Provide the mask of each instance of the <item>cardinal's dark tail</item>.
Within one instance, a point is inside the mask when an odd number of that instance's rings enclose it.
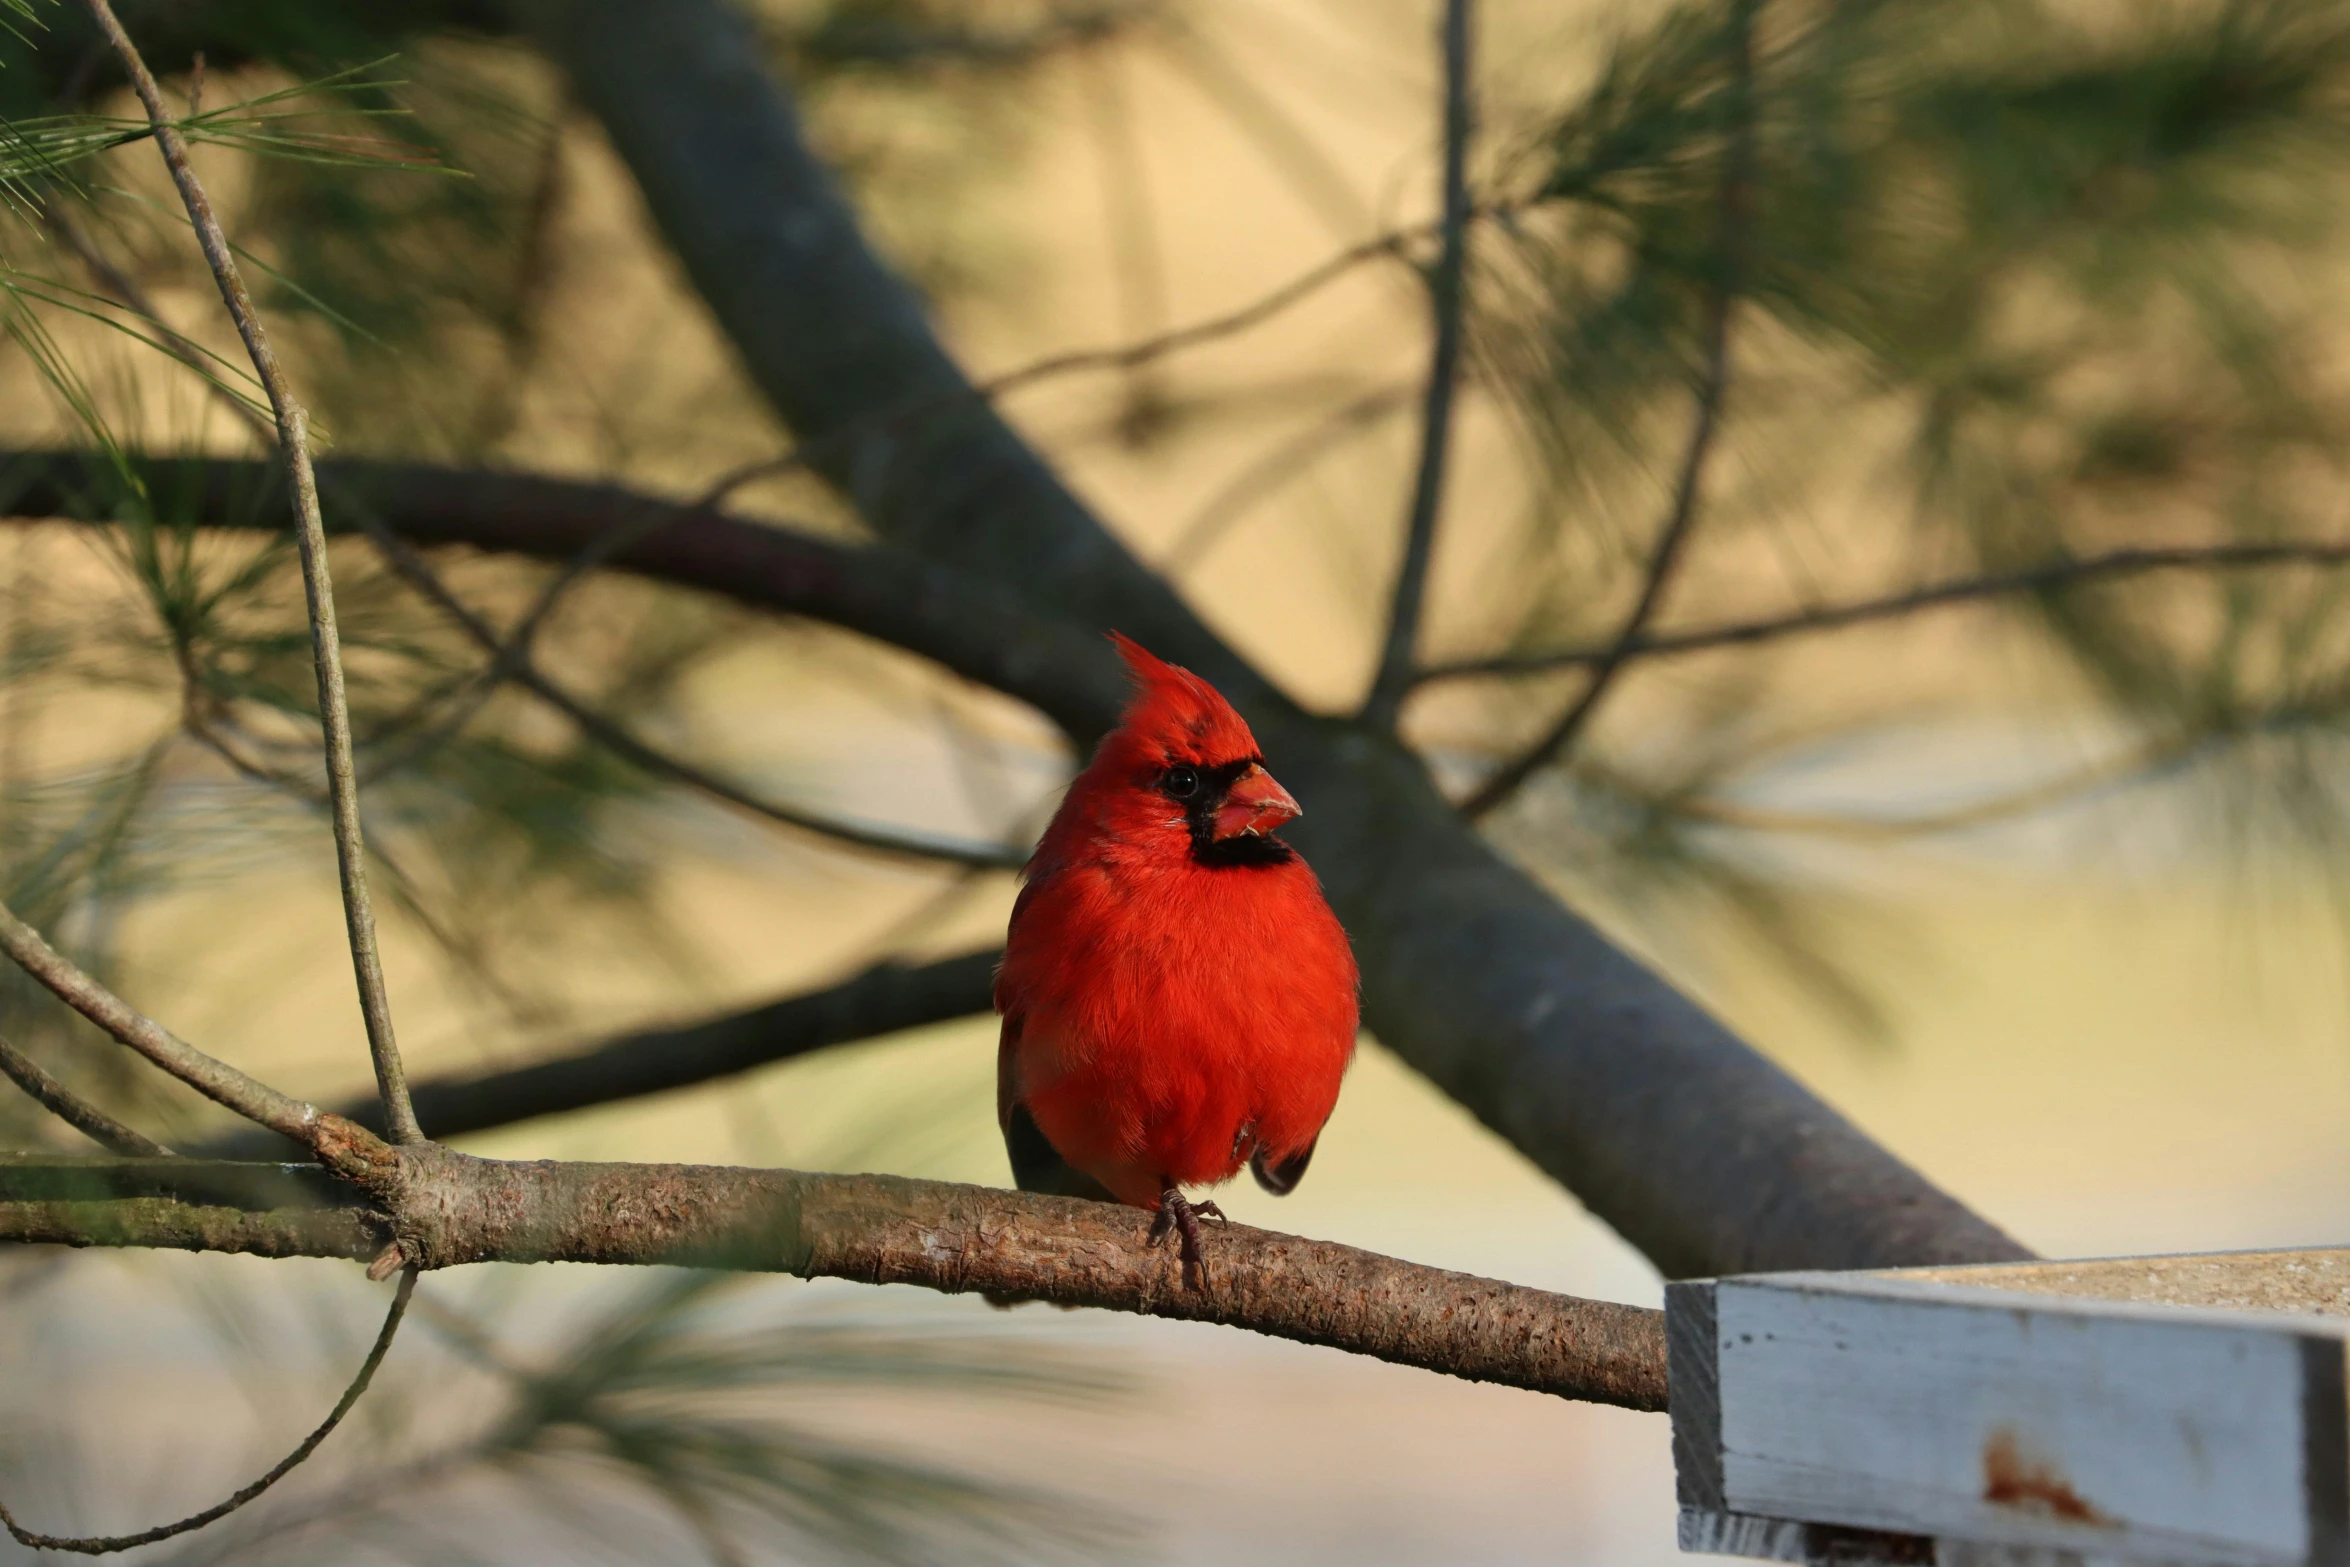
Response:
[[[1273,1195],[1285,1196],[1294,1190],[1307,1170],[1319,1140],[1277,1164],[1268,1164],[1261,1150],[1251,1157],[1251,1170],[1258,1184]]]
[[[1024,1104],[1011,1104],[1004,1123],[1005,1144],[1017,1187],[1025,1191],[1114,1203],[1116,1198],[1098,1182],[1068,1164],[1051,1145]],[[983,1297],[992,1305],[1003,1308],[1023,1303],[1018,1299],[983,1291]]]

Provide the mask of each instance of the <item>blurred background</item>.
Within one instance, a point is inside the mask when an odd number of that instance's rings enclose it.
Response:
[[[1695,0],[1477,4],[1465,369],[1408,740],[1465,797],[1549,727],[1584,677],[1548,656],[1606,645],[1642,586],[1710,380],[1721,425],[1658,631],[1772,621],[2128,548],[2276,547],[2262,562],[2080,575],[1627,665],[1590,729],[1483,819],[1494,840],[1888,1146],[2031,1246],[2059,1256],[2331,1242],[2349,1235],[2350,648],[2325,547],[2348,539],[2350,6],[2337,0]],[[1666,1424],[1206,1328],[794,1281],[617,1278],[543,1267],[438,1275],[360,1415],[284,1492],[155,1560],[1647,1562],[1674,1554]],[[1351,711],[1372,675],[1418,458],[1443,141],[1435,0],[757,0],[757,40],[871,228],[978,379],[1277,303],[1227,332],[1029,381],[1000,406],[1145,561],[1302,703]],[[38,5],[6,44],[0,444],[0,523],[0,883],[8,902],[176,1031],[294,1093],[340,1102],[368,1082],[315,773],[300,582],[283,536],[213,528],[125,468],[64,506],[19,503],[42,450],[259,453],[229,331],[149,146],[109,142],[134,108],[75,7]],[[679,500],[789,449],[596,126],[532,50],[469,8],[238,4],[121,7],[200,126],[199,160],[330,453],[605,480]],[[412,1074],[486,1069],[1000,940],[1013,875],[876,853],[751,817],[620,756],[519,688],[483,689],[475,644],[358,540],[336,545],[394,1002]],[[0,1495],[40,1528],[127,1529],[203,1504],[259,1470],[325,1409],[374,1330],[380,1295],[339,1264],[47,1252],[0,1260]],[[1038,715],[872,641],[594,572],[545,612],[538,662],[657,746],[804,812],[996,845],[1029,842],[1079,759]],[[977,1017],[461,1140],[493,1156],[702,1160],[1008,1182],[992,1114],[993,1021]],[[1300,1193],[1224,1195],[1238,1219],[1569,1292],[1655,1304],[1655,1271],[1545,1176],[1369,1039]],[[179,1146],[222,1127],[4,975],[0,1034]],[[560,572],[452,549],[432,559],[464,600],[512,627]],[[821,483],[786,472],[742,485],[737,510],[854,541],[863,524]],[[0,1098],[7,1147],[76,1147],[25,1100]],[[1719,361],[1706,320],[1735,295]]]

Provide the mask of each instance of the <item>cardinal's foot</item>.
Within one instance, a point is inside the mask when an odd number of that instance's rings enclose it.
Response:
[[[1211,1218],[1221,1223],[1229,1222],[1214,1201],[1191,1202],[1178,1188],[1171,1186],[1162,1191],[1160,1206],[1147,1237],[1147,1244],[1152,1247],[1160,1246],[1172,1235],[1180,1236],[1180,1255],[1186,1282],[1205,1289],[1207,1272],[1202,1237],[1201,1219]]]

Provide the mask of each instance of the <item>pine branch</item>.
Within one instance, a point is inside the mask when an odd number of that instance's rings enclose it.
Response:
[[[55,950],[33,929],[0,903],[0,952],[85,1018],[186,1085],[245,1118],[308,1147],[316,1147],[323,1115],[316,1107],[286,1095],[193,1047],[139,1012]]]
[[[1434,338],[1423,403],[1421,448],[1381,656],[1358,721],[1379,731],[1392,731],[1410,686],[1443,496],[1454,417],[1464,325],[1467,241],[1472,216],[1466,170],[1474,123],[1472,92],[1472,0],[1445,0],[1440,31],[1444,86],[1441,254],[1427,281]]]
[[[925,425],[970,407],[993,404],[1017,391],[1075,373],[1136,371],[1177,353],[1243,333],[1283,313],[1371,260],[1405,256],[1410,243],[1434,226],[1388,231],[1340,250],[1258,298],[1222,314],[1113,346],[1057,352],[975,382],[963,384],[893,409],[868,414],[805,441],[783,453],[744,464],[713,481],[698,504],[713,509],[752,482],[823,467],[860,443],[881,438],[919,435]]]
[[[610,567],[773,613],[807,617],[869,636],[1030,704],[1084,745],[1113,725],[1127,693],[1117,660],[1097,638],[1034,610],[998,586],[886,546],[851,546],[803,532],[611,485],[412,463],[328,458],[317,469],[338,500],[330,528],[355,533],[375,521],[416,546],[456,545],[564,565],[618,530],[637,540],[611,556]],[[130,472],[153,493],[190,508],[189,521],[208,527],[272,528],[283,499],[283,475],[251,459],[124,455]],[[119,481],[110,460],[84,450],[0,450],[0,515],[21,520],[87,516],[88,499]]]
[[[411,1084],[418,1117],[432,1137],[444,1139],[702,1084],[823,1050],[991,1011],[993,974],[1001,952],[990,948],[914,967],[893,961],[879,963],[833,986],[780,998],[750,1009],[686,1024],[636,1030],[558,1056],[502,1071],[425,1078]],[[199,1151],[222,1159],[267,1157],[276,1140],[243,1134],[214,1141]],[[356,1101],[337,1108],[345,1117],[375,1130],[378,1108]]]
[[[223,1501],[174,1522],[125,1535],[90,1537],[54,1536],[27,1529],[1,1504],[0,1522],[18,1543],[30,1549],[100,1556],[134,1549],[200,1529],[234,1512],[261,1496],[311,1456],[363,1396],[393,1343],[413,1295],[419,1273],[411,1267],[404,1271],[377,1337],[362,1365],[325,1419],[279,1463]]]
[[[2350,564],[2350,541],[2318,541],[2128,548],[1923,586],[1876,598],[1633,640],[1622,652],[1623,659],[1650,659],[1760,643],[1904,617],[1923,611],[2165,571],[2222,571]],[[1483,677],[1525,676],[1599,664],[1610,654],[1613,645],[1464,660],[1430,666],[1417,676],[1424,683]]]
[[[687,1265],[905,1284],[953,1293],[981,1292],[1232,1326],[1467,1378],[1640,1409],[1663,1410],[1666,1394],[1661,1312],[1555,1294],[1400,1261],[1344,1246],[1233,1225],[1211,1231],[1205,1285],[1187,1285],[1172,1253],[1145,1245],[1150,1215],[1115,1205],[930,1181],[702,1166],[488,1161],[431,1144],[383,1149],[384,1163],[374,1196],[408,1253],[429,1269],[487,1260]],[[263,1164],[0,1160],[0,1241],[254,1251],[269,1255],[366,1256],[382,1243],[382,1219],[321,1182],[304,1185]]]
[[[672,779],[760,818],[868,850],[983,869],[1018,870],[1028,861],[1028,850],[1016,846],[974,843],[910,830],[856,823],[768,800],[703,768],[650,745],[618,721],[587,704],[537,668],[521,639],[504,640],[442,582],[417,553],[394,533],[369,520],[370,536],[389,564],[475,640],[511,680],[561,712],[593,740],[644,771]]]
[[[307,441],[307,412],[293,397],[238,269],[235,256],[189,159],[187,147],[147,65],[106,0],[86,0],[89,11],[121,61],[153,128],[157,145],[186,209],[205,258],[276,416],[278,441],[292,498],[311,629],[334,835],[350,951],[378,1086],[394,1141],[420,1142],[395,1036],[368,891],[356,768],[324,529]]]
[[[1179,576],[1205,556],[1249,509],[1307,471],[1324,452],[1364,430],[1409,401],[1409,388],[1390,386],[1354,398],[1250,462],[1201,505],[1160,556],[1157,568],[1170,576]]]
[[[1508,801],[1532,775],[1571,749],[1628,662],[1629,653],[1663,600],[1697,518],[1700,485],[1714,440],[1729,379],[1730,320],[1743,279],[1746,218],[1752,179],[1752,25],[1759,0],[1740,0],[1732,25],[1734,120],[1721,180],[1719,257],[1703,330],[1703,365],[1693,425],[1668,513],[1634,604],[1603,657],[1593,664],[1583,690],[1542,737],[1490,776],[1461,803],[1462,814],[1472,822]]]
[[[171,1157],[172,1151],[73,1093],[6,1039],[0,1036],[0,1075],[5,1075],[29,1097],[70,1126],[112,1152],[131,1157]]]

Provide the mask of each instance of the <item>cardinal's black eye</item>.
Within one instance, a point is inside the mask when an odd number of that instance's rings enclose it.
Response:
[[[1197,793],[1201,782],[1198,770],[1188,765],[1179,764],[1169,767],[1162,778],[1161,787],[1166,794],[1175,800],[1187,800]]]

